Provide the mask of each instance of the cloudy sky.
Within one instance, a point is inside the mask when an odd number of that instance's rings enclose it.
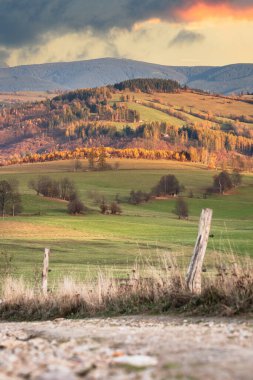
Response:
[[[79,60],[106,57],[127,58],[169,65],[220,65],[243,62],[253,62],[253,0],[0,0],[0,63],[5,62],[11,66],[23,64]]]

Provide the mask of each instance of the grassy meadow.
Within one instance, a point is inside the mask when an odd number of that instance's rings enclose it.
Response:
[[[95,274],[98,268],[112,268],[116,275],[122,275],[133,266],[137,258],[142,261],[155,261],[160,254],[171,257],[178,256],[183,261],[190,259],[197,233],[199,215],[202,208],[209,207],[214,210],[212,233],[214,237],[210,239],[207,258],[207,266],[215,257],[231,252],[240,255],[253,255],[253,175],[244,174],[242,186],[232,193],[222,196],[214,196],[203,199],[204,189],[210,185],[215,171],[208,170],[202,165],[164,161],[120,160],[118,170],[99,172],[86,172],[87,163],[83,160],[83,171],[74,172],[74,161],[65,161],[33,164],[0,168],[0,179],[7,179],[15,178],[19,180],[23,203],[23,213],[15,217],[8,217],[0,221],[0,252],[13,256],[12,264],[14,273],[33,280],[40,275],[44,247],[50,247],[52,252],[50,260],[50,278],[55,279],[69,274],[81,277],[88,273]],[[178,220],[173,213],[175,199],[154,200],[138,206],[128,205],[127,198],[131,189],[149,191],[165,174],[175,174],[185,187],[184,195],[187,199],[190,211],[189,221]],[[81,199],[89,209],[83,216],[71,216],[67,214],[67,203],[38,196],[26,186],[29,180],[43,174],[51,176],[56,179],[68,176],[75,184]],[[114,200],[116,195],[121,201],[121,207],[123,212],[121,216],[101,215],[94,199],[102,195],[109,201]],[[1,256],[1,267],[5,265],[4,256]],[[193,192],[194,198],[188,198],[189,191]]]
[[[220,127],[221,126],[232,121],[231,116],[232,115],[240,117],[242,115],[252,117],[252,105],[231,97],[229,98],[216,96],[212,95],[187,92],[183,91],[179,93],[157,93],[151,94],[141,93],[135,93],[134,96],[136,103],[131,101],[127,102],[128,107],[139,112],[142,122],[149,122],[154,121],[163,122],[167,122],[176,127],[182,127],[186,123],[178,118],[169,115],[161,111],[152,108],[152,106],[157,106],[161,109],[179,111],[189,119],[192,123],[204,125],[209,127],[218,125],[216,123],[206,120],[197,116],[193,116],[192,113],[209,114],[216,117],[219,122]],[[253,129],[253,123],[248,123],[240,122],[241,127]],[[111,102],[112,104],[121,100],[117,93],[113,98]],[[123,94],[131,99],[132,93],[124,90]],[[138,103],[138,101],[146,103],[147,107]]]

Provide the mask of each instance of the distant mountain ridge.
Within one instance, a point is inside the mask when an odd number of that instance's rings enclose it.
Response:
[[[243,92],[253,92],[253,64],[236,64],[218,67],[204,66],[186,67],[188,66],[167,66],[125,59],[107,58],[82,61],[50,63],[35,65],[28,65],[12,67],[0,68],[0,92],[29,91],[40,91],[71,90],[79,88],[98,87],[110,84],[114,84],[125,80],[139,78],[158,78],[175,80],[182,84],[190,87],[223,94],[227,94]]]

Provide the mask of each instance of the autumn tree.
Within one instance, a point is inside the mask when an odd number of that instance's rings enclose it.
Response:
[[[98,170],[105,170],[107,165],[106,160],[106,152],[104,147],[101,147],[99,151],[98,163],[97,166]]]
[[[3,217],[7,214],[15,216],[17,214],[22,210],[21,198],[17,187],[13,185],[9,182],[5,180],[1,181],[0,182],[0,212],[2,217]]]
[[[94,170],[95,168],[95,160],[96,156],[94,148],[93,148],[89,151],[88,156],[88,169],[90,170]]]
[[[74,185],[73,182],[68,179],[70,178],[65,177],[59,181],[59,198],[65,200],[70,200],[76,197],[76,190]]]
[[[76,172],[82,169],[82,164],[80,160],[79,159],[75,159],[74,164],[74,171]]]
[[[152,193],[156,196],[166,196],[168,195],[173,196],[177,195],[183,190],[183,186],[179,183],[178,179],[173,175],[168,175],[162,177],[157,185],[152,189]]]
[[[37,179],[33,179],[28,183],[28,187],[36,191],[37,195],[42,195],[46,197],[58,198],[68,201],[76,197],[77,192],[74,185],[72,181],[71,181],[66,177],[59,180],[55,180],[47,176],[41,176]]]
[[[106,161],[106,151],[105,147],[101,146],[98,153],[97,170],[101,171],[111,169],[111,167]]]
[[[239,170],[235,169],[234,168],[232,175],[231,173],[231,178],[233,186],[233,187],[237,187],[241,185],[242,181],[242,175],[241,175]]]
[[[221,173],[215,176],[214,175],[213,186],[213,191],[222,194],[224,194],[224,192],[229,190],[232,189],[233,185],[233,183],[230,174],[226,171],[222,171]]]

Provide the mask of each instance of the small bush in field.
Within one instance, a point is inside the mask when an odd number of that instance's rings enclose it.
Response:
[[[68,205],[68,212],[73,215],[77,215],[83,213],[84,213],[85,209],[83,202],[82,202],[77,198],[75,198],[69,202]]]
[[[102,214],[106,214],[108,212],[109,208],[105,201],[103,199],[99,207],[100,209],[100,211]]]
[[[148,202],[150,200],[151,196],[150,194],[142,191],[141,190],[137,191],[132,190],[130,193],[129,200],[128,198],[128,203],[135,205],[142,204],[140,203]]]
[[[37,195],[42,195],[46,197],[50,197],[64,200],[69,201],[75,197],[77,192],[73,183],[71,180],[65,177],[58,181],[48,176],[41,176],[36,179],[32,179],[28,184],[29,188],[36,191]]]
[[[188,205],[185,200],[181,197],[179,197],[176,202],[175,208],[173,212],[177,215],[179,219],[187,219],[189,215]]]
[[[123,212],[122,211],[120,207],[117,203],[118,202],[112,202],[110,206],[110,211],[112,215],[119,215]]]

